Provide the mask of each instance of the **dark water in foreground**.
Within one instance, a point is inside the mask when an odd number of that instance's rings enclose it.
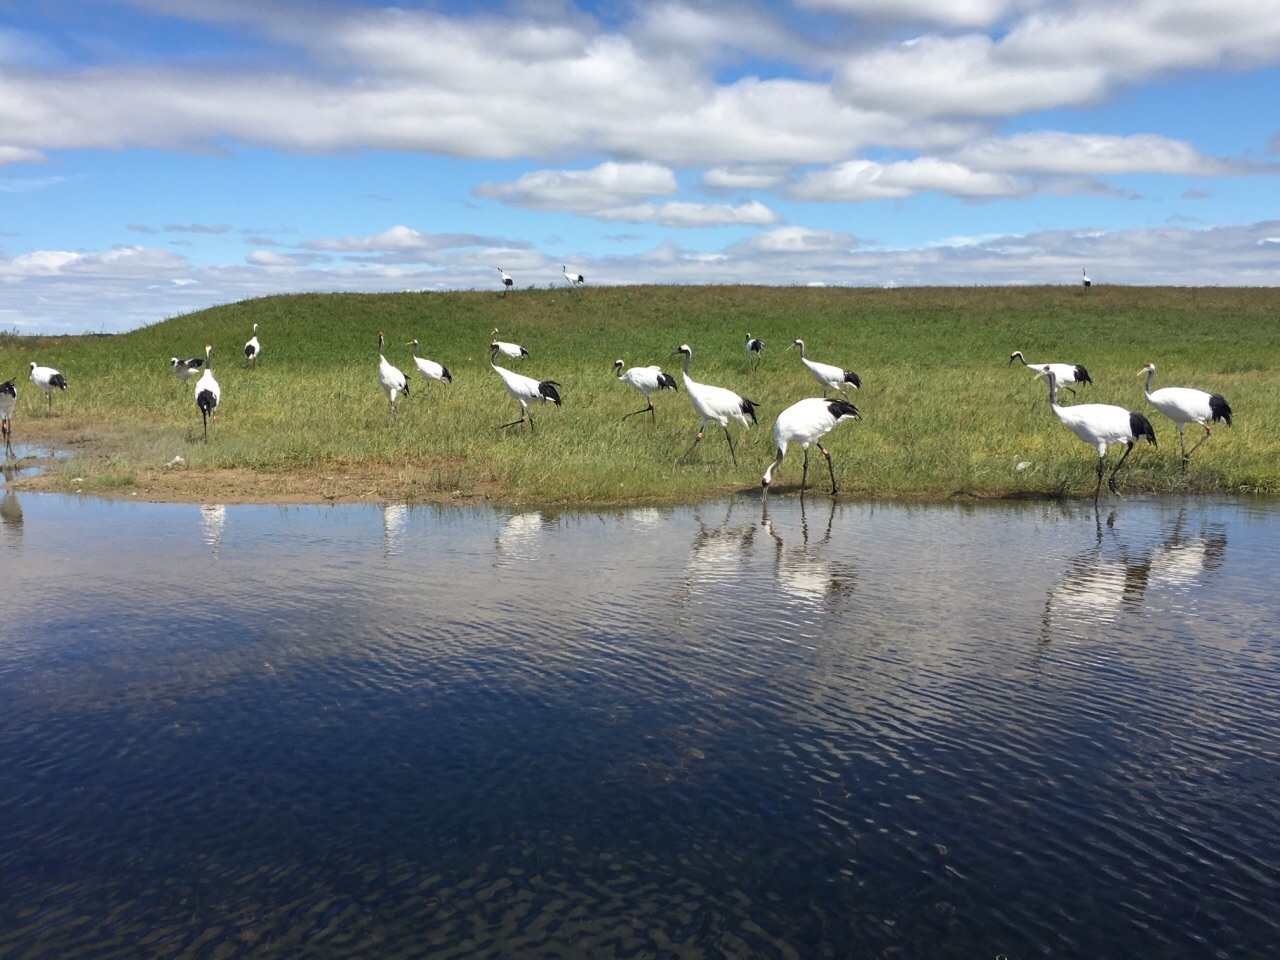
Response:
[[[1103,505],[885,506],[777,499],[765,520],[751,500],[678,509],[556,513],[389,507],[290,508],[133,505],[7,493],[0,500],[4,628],[0,641],[0,958],[65,957],[1009,957],[1272,957],[1280,938],[1280,507],[1232,501],[1140,501]]]

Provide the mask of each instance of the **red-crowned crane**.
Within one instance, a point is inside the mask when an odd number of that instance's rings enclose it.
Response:
[[[9,380],[0,385],[0,428],[3,432],[6,459],[15,457],[11,442],[11,419],[17,400],[17,393],[15,381]]]
[[[1082,286],[1087,289],[1087,288],[1091,287],[1091,281],[1087,274],[1086,270],[1082,267]]]
[[[1146,374],[1144,393],[1147,401],[1168,418],[1174,421],[1179,435],[1182,455],[1182,468],[1184,472],[1190,455],[1213,433],[1209,422],[1231,424],[1231,408],[1222,395],[1185,387],[1165,387],[1152,392],[1151,387],[1156,368],[1154,363],[1147,363],[1138,375]],[[1184,425],[1193,422],[1205,428],[1205,435],[1188,451],[1185,444]]]
[[[67,390],[67,382],[64,376],[54,368],[38,365],[33,360],[30,364],[29,379],[45,394],[48,405],[47,413],[51,416],[51,394],[54,389]]]
[[[805,356],[805,345],[803,340],[797,338],[787,349],[794,347],[799,347],[802,362],[812,375],[823,387],[824,398],[828,388],[839,391],[847,399],[847,394],[844,385],[849,384],[856,389],[861,387],[861,381],[856,373],[833,365],[812,361]]]
[[[745,349],[748,354],[757,358],[761,357],[764,346],[763,342],[757,338],[753,338],[750,333],[746,333],[746,344]]]
[[[780,467],[789,443],[800,443],[804,451],[804,465],[802,475],[801,494],[806,489],[809,452],[810,444],[817,443],[828,464],[833,496],[838,492],[830,453],[819,440],[842,421],[861,419],[853,404],[844,399],[806,398],[791,405],[779,414],[774,427],[776,456],[762,477],[762,500],[767,497],[774,471]]]
[[[413,358],[418,371],[422,377],[428,384],[432,381],[451,383],[452,377],[448,369],[438,362],[418,356],[419,342],[416,338],[406,344],[413,347]]]
[[[1126,443],[1125,452],[1112,470],[1108,480],[1109,491],[1118,494],[1115,477],[1137,440],[1143,439],[1156,446],[1156,439],[1152,425],[1144,415],[1115,405],[1090,403],[1061,407],[1056,404],[1057,381],[1051,367],[1046,366],[1042,372],[1048,381],[1050,407],[1055,416],[1081,440],[1095,447],[1098,453],[1097,470],[1097,482],[1094,500],[1098,501],[1104,470],[1104,460],[1107,444]]]
[[[585,279],[583,275],[576,272],[569,272],[566,266],[562,264],[562,269],[565,279],[573,286],[581,285],[585,283]]]
[[[244,349],[244,353],[247,364],[252,364],[255,366],[260,353],[260,345],[257,337],[258,323],[253,323],[253,335],[245,344]]]
[[[656,421],[656,415],[650,395],[652,392],[668,389],[678,392],[675,380],[671,375],[663,372],[659,366],[633,367],[623,371],[624,363],[622,359],[614,360],[614,369],[618,380],[633,387],[645,396],[647,404],[646,408],[624,415],[622,421],[634,415],[650,411],[652,420]]]
[[[495,349],[504,355],[513,359],[522,359],[529,355],[529,351],[521,345],[509,342],[499,341],[494,338],[491,342],[491,350]],[[496,338],[499,329],[495,327],[492,332],[491,336]]]
[[[211,417],[216,418],[216,411],[220,402],[220,387],[211,370],[211,345],[206,344],[204,370],[195,387],[194,394],[196,405],[201,412],[204,429],[204,438],[207,443],[207,432],[208,422]]]
[[[686,344],[682,344],[672,355],[684,354],[683,379],[686,391],[695,410],[702,419],[693,444],[681,459],[685,459],[701,440],[708,420],[715,420],[721,425],[727,440],[733,461],[736,468],[736,453],[726,423],[731,419],[738,421],[745,427],[757,422],[755,402],[744,398],[728,389],[700,383],[691,379],[689,375],[691,348]]]
[[[503,295],[505,296],[507,292],[513,288],[514,282],[513,278],[509,275],[500,267],[498,268],[503,286]]]
[[[398,368],[388,362],[383,354],[384,334],[380,331],[378,335],[379,345],[378,381],[388,399],[391,415],[395,416],[395,400],[398,393],[402,392],[406,396],[410,395],[409,385],[406,377]]]
[[[1045,368],[1052,370],[1059,386],[1069,390],[1075,395],[1076,391],[1070,384],[1077,383],[1081,385],[1092,383],[1091,377],[1085,367],[1080,365],[1057,363],[1030,363],[1025,360],[1021,351],[1013,351],[1010,357],[1010,365],[1016,359],[1039,378],[1043,378]]]
[[[530,402],[551,402],[558,406],[562,403],[556,388],[561,385],[553,380],[540,381],[514,372],[496,365],[495,361],[499,349],[496,344],[491,346],[490,359],[491,367],[501,378],[508,393],[520,403],[522,411],[521,419],[500,425],[500,429],[524,423],[527,417],[532,432],[534,432],[534,421],[527,408]]]
[[[176,377],[185,384],[189,382],[191,378],[198,375],[205,362],[203,358],[194,358],[186,360],[182,360],[176,357],[171,357],[171,370]]]

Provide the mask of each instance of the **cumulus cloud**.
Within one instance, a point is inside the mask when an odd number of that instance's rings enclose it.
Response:
[[[679,189],[674,173],[666,167],[651,163],[625,163],[607,162],[587,170],[541,170],[528,173],[511,183],[482,183],[473,190],[473,195],[528,209],[564,211],[588,215],[604,210],[619,208],[655,196],[670,196]]]
[[[457,233],[427,234],[404,225],[396,225],[386,230],[366,237],[349,236],[338,238],[326,238],[305,242],[300,245],[303,249],[352,254],[386,253],[425,253],[451,249],[496,246],[506,242],[499,238]]]
[[[799,178],[787,188],[787,195],[795,199],[810,201],[858,201],[905,198],[922,191],[934,191],[973,200],[1016,196],[1027,193],[1027,187],[1008,174],[977,171],[958,163],[931,158],[920,158],[884,164],[862,160],[852,161],[824,170],[809,173]]]
[[[1188,143],[1150,134],[1123,136],[1073,134],[1051,131],[1043,131],[984,140],[957,151],[953,156],[959,162],[988,171],[1093,175],[1152,173],[1191,176],[1227,176],[1258,172],[1276,172],[1276,168],[1204,156]]]
[[[904,20],[919,21],[954,28],[978,28],[994,24],[1014,6],[1013,0],[796,0],[798,6],[820,12],[853,15],[874,20]]]

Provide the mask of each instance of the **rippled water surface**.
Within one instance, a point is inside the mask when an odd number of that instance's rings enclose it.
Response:
[[[718,502],[692,508],[573,512],[384,507],[207,507],[116,503],[0,493],[4,628],[0,638],[0,957],[893,957],[1272,957],[1280,936],[1280,508],[1216,500],[965,506],[833,505],[828,499]]]

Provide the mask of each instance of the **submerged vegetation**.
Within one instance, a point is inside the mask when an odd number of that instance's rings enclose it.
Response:
[[[1094,380],[1062,403],[1110,402],[1148,415],[1160,445],[1133,450],[1120,476],[1121,491],[1280,493],[1280,290],[1268,288],[997,287],[889,289],[647,286],[439,293],[281,295],[220,306],[119,335],[47,338],[0,336],[0,375],[15,376],[20,394],[12,426],[15,445],[49,445],[73,452],[42,477],[20,479],[22,485],[171,499],[492,499],[599,503],[686,500],[757,490],[773,454],[772,423],[785,406],[821,391],[789,343],[803,337],[808,357],[857,372],[863,388],[848,392],[863,417],[827,435],[842,497],[1092,496],[1096,454],[1059,425],[1048,408],[1048,387],[1009,355],[1021,349],[1030,361],[1085,365]],[[1140,372],[1147,361],[1158,364],[1160,385],[1192,386],[1228,397],[1233,414],[1181,469],[1175,426],[1144,402]],[[738,468],[716,423],[686,461],[698,422],[680,381],[679,344],[691,345],[693,379],[731,389],[756,403],[761,424],[747,431],[732,423]],[[488,364],[494,327],[530,354],[497,362],[520,373],[559,384],[563,407],[531,406],[536,427],[499,428],[521,412]],[[206,444],[191,389],[172,375],[169,359],[201,356],[208,342],[223,399]],[[628,366],[662,365],[681,387],[653,394],[656,414],[621,419],[644,399],[614,375],[618,357]],[[377,377],[379,331],[386,332],[386,358],[405,372],[411,386],[392,419]],[[44,396],[24,377],[31,360],[60,369],[69,383],[46,416]],[[793,449],[773,481],[774,496],[799,489],[802,453]],[[424,382],[411,359],[415,338],[421,353],[451,370],[453,383]],[[255,366],[246,365],[243,350],[256,322],[262,352]],[[758,358],[743,349],[747,331],[766,345]],[[827,490],[821,456],[809,480]],[[1108,468],[1124,449],[1108,451]]]

